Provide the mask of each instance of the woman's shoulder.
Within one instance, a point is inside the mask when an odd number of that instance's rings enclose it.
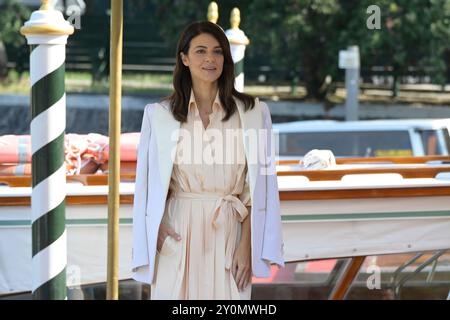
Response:
[[[268,116],[270,116],[270,110],[268,106],[265,102],[260,100],[259,97],[251,97],[254,99],[254,103],[253,108],[249,109],[259,112],[261,112],[264,118],[264,119]],[[237,97],[233,97],[237,105],[243,106],[244,102],[240,99]]]
[[[255,103],[254,107],[258,109],[262,113],[264,117],[268,115],[270,115],[270,111],[267,105],[264,101],[261,101],[259,97],[254,97],[254,103]]]
[[[170,110],[170,104],[168,100],[162,100],[157,102],[156,102],[145,105],[144,112],[148,114],[150,117],[155,111],[156,110],[161,108],[163,109]]]
[[[253,108],[266,108],[267,110],[267,106],[266,103],[260,100],[259,97],[249,96],[252,100],[253,98]],[[235,99],[236,104],[240,104],[240,105],[244,104],[244,101],[238,97],[234,96],[233,95],[234,101]]]
[[[271,117],[270,110],[266,102],[259,100],[258,96],[256,99],[255,97],[255,105],[259,105],[258,106],[263,117],[264,122],[267,122],[270,117]]]
[[[267,106],[266,102],[260,100],[259,97],[256,97],[255,99],[255,103],[258,104],[262,111],[263,112],[267,112],[269,111],[268,104]]]

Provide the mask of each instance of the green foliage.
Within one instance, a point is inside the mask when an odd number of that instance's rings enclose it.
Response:
[[[412,67],[427,72],[431,72],[435,81],[444,81],[446,64],[443,59],[444,51],[449,50],[450,24],[450,0],[321,0],[286,0],[281,3],[275,0],[254,0],[249,9],[250,30],[246,30],[253,39],[254,50],[270,59],[273,64],[301,71],[310,96],[322,99],[326,92],[320,89],[327,74],[334,78],[343,73],[337,66],[338,52],[350,45],[358,45],[360,49],[362,69],[370,69],[373,65],[392,66],[397,77],[407,72]],[[381,8],[381,30],[369,30],[366,26],[366,21],[369,16],[366,12],[367,8],[374,4]]]
[[[264,54],[266,59],[270,59],[271,63],[282,68],[300,72],[305,83],[309,95],[319,99],[325,97],[326,91],[321,89],[325,78],[328,74],[337,75],[337,65],[338,51],[355,42],[360,36],[359,30],[350,30],[348,24],[347,17],[353,15],[353,25],[363,16],[356,11],[359,1],[346,0],[343,4],[336,0],[287,0],[281,6],[279,1],[271,0],[260,0],[252,2],[249,19],[251,23],[249,33],[253,35],[253,43],[258,43],[257,54]]]
[[[396,78],[415,70],[432,76],[433,82],[443,84],[446,80],[446,72],[450,72],[450,0],[249,0],[217,0],[219,8],[219,25],[225,29],[229,28],[230,11],[234,6],[241,10],[241,27],[250,39],[251,43],[246,52],[246,66],[271,66],[273,75],[279,71],[289,79],[303,81],[311,98],[323,99],[327,92],[324,80],[329,74],[334,81],[343,79],[344,71],[338,68],[338,51],[353,45],[359,45],[362,70],[369,70],[374,66],[390,66]],[[190,22],[198,20],[206,20],[207,10],[210,0],[187,1],[183,0],[134,0],[125,2],[124,7],[128,16],[138,19],[146,17],[151,20],[149,31],[160,34],[175,55],[175,46],[182,29]],[[5,0],[0,12],[0,40],[5,43],[8,53],[17,62],[28,59],[24,38],[18,31],[30,14],[29,10],[17,0]],[[381,30],[369,30],[365,24],[370,15],[365,11],[371,5],[378,5],[381,10]],[[97,0],[89,4],[104,9],[109,7],[109,0]],[[17,69],[20,73],[20,63],[17,63]]]
[[[19,47],[25,44],[25,37],[18,32],[23,25],[25,21],[29,18],[30,14],[30,10],[22,4],[17,0],[6,0],[0,11],[0,39],[8,46]]]
[[[185,26],[194,21],[207,20],[207,10],[211,0],[199,0],[195,1],[175,0],[151,0],[155,8],[155,17],[158,21],[162,21],[165,23],[160,23],[159,26],[160,34],[171,47],[175,50],[178,38]],[[230,13],[233,7],[237,7],[240,9],[242,19],[240,28],[245,29],[249,21],[247,18],[248,14],[247,9],[252,0],[231,0],[229,1],[217,1],[219,8],[219,18],[217,22],[222,28],[227,29],[230,27]]]
[[[450,0],[396,0],[395,2],[384,0],[379,2],[382,9],[384,20],[383,31],[380,36],[373,39],[372,44],[372,50],[379,53],[380,60],[384,60],[394,67],[394,74],[399,75],[406,73],[410,67],[414,67],[419,70],[424,70],[430,67],[435,81],[442,82],[444,78],[445,66],[443,55],[444,51],[449,48],[448,41],[450,34]]]
[[[334,81],[343,80],[344,71],[337,68],[339,51],[351,45],[359,45],[362,71],[370,70],[374,66],[383,66],[393,68],[392,73],[397,80],[402,74],[418,71],[432,76],[433,81],[440,83],[445,82],[445,73],[450,61],[445,62],[444,55],[450,60],[450,47],[447,42],[450,37],[450,0],[271,0],[246,0],[217,1],[219,8],[219,25],[225,29],[229,28],[230,11],[234,6],[241,10],[241,29],[245,31],[251,42],[246,52],[246,66],[271,66],[270,75],[278,75],[278,79],[297,81],[299,79],[305,83],[309,96],[322,100],[330,89],[323,83],[329,74]],[[181,0],[149,0],[150,6],[155,9],[151,14],[153,19],[161,22],[158,26],[160,35],[171,48],[171,52],[175,52],[176,43],[181,32],[188,23],[198,20],[206,20],[207,10],[210,0],[187,1]],[[367,8],[372,5],[377,5],[381,11],[381,30],[371,30],[367,28]]]
[[[229,26],[229,15],[233,7],[238,7],[241,12],[241,27],[251,40],[251,45],[246,52],[246,63],[257,61],[259,65],[271,65],[274,73],[280,70],[290,70],[288,77],[297,78],[300,72],[311,96],[322,98],[326,93],[320,89],[327,74],[337,74],[337,59],[339,49],[344,49],[347,45],[347,39],[358,38],[360,33],[350,31],[346,32],[345,26],[347,16],[355,13],[356,8],[359,1],[351,0],[345,0],[343,6],[336,0],[253,0],[251,1],[218,1],[219,11],[219,24],[226,30]],[[160,25],[163,38],[174,47],[179,34],[185,25],[192,21],[206,19],[207,8],[210,0],[203,0],[195,2],[174,0],[158,0],[156,16],[161,21],[168,22]],[[364,11],[357,14],[360,23],[365,26]],[[346,14],[342,14],[342,6],[345,7]],[[354,19],[352,23],[358,23],[358,19]],[[341,42],[346,43],[342,47]]]
[[[262,0],[218,1],[219,11],[219,25],[225,29],[229,28],[230,10],[237,6],[241,12],[241,27],[250,39],[251,43],[246,52],[246,65],[270,65],[274,74],[279,70],[286,73],[289,78],[303,81],[306,85],[309,96],[321,100],[327,95],[327,89],[323,82],[328,74],[335,81],[343,79],[344,71],[338,68],[338,52],[352,45],[359,45],[362,71],[369,70],[374,66],[392,67],[393,75],[397,78],[414,70],[430,75],[435,83],[444,83],[446,69],[450,69],[450,0]],[[180,0],[146,0],[145,4],[152,8],[152,19],[158,22],[158,31],[173,52],[182,29],[189,23],[196,20],[206,20],[207,8],[211,0],[184,1]],[[372,5],[378,5],[381,11],[381,29],[369,30],[366,23],[369,16],[367,8]],[[449,61],[444,60],[446,54]]]
[[[8,57],[13,59],[16,63],[16,70],[21,74],[24,70],[24,63],[27,59],[26,52],[26,38],[20,34],[19,31],[23,24],[29,16],[30,12],[24,5],[15,0],[6,0],[0,10],[0,78],[4,78],[7,74],[7,63]]]

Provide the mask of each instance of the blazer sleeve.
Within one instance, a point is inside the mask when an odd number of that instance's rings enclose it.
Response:
[[[282,237],[282,229],[280,203],[276,169],[275,148],[275,144],[272,126],[270,111],[266,103],[260,101],[263,117],[263,126],[265,130],[265,151],[266,159],[265,163],[266,173],[266,218],[264,234],[264,243],[262,257],[267,260],[280,266],[284,266],[283,249],[284,245]]]
[[[137,161],[134,198],[133,207],[133,239],[132,262],[132,267],[133,271],[136,271],[138,267],[148,265],[149,261],[147,246],[146,226],[145,219],[147,204],[147,198],[149,165],[148,163],[151,128],[150,113],[151,105],[146,105],[143,117],[139,141],[137,149]]]
[[[248,207],[251,206],[251,195],[249,185],[249,176],[247,168],[245,171],[245,176],[243,189],[241,193],[239,194],[239,198],[244,205],[244,206]]]

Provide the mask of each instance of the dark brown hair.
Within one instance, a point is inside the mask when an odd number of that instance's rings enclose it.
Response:
[[[234,87],[234,65],[231,54],[229,42],[223,30],[216,24],[206,21],[200,21],[189,24],[183,31],[177,44],[176,59],[176,65],[173,74],[173,83],[174,91],[168,98],[173,115],[175,119],[181,122],[185,122],[187,118],[188,106],[192,85],[190,70],[182,62],[180,53],[182,52],[187,56],[192,39],[200,34],[207,33],[213,36],[219,43],[222,49],[224,60],[223,70],[221,75],[218,80],[219,96],[222,107],[225,111],[224,121],[228,120],[236,111],[237,107],[233,97],[237,98],[243,102],[245,111],[254,108],[254,98],[250,95],[238,92]]]

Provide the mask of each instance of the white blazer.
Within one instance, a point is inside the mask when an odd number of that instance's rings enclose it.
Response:
[[[150,104],[145,107],[138,150],[133,213],[133,244],[132,263],[133,279],[149,284],[153,283],[157,239],[158,231],[165,207],[174,160],[174,151],[177,145],[180,123],[173,116],[167,102]],[[257,277],[270,277],[270,263],[275,263],[284,267],[279,195],[275,165],[275,159],[272,151],[272,141],[268,135],[257,143],[251,143],[244,137],[244,145],[247,162],[251,200],[251,234],[252,268],[253,275]],[[246,112],[242,103],[238,99],[236,102],[244,134],[248,131],[272,132],[272,124],[269,110],[266,104],[257,100],[254,108]],[[258,158],[258,152],[265,155],[263,163],[253,160]]]

